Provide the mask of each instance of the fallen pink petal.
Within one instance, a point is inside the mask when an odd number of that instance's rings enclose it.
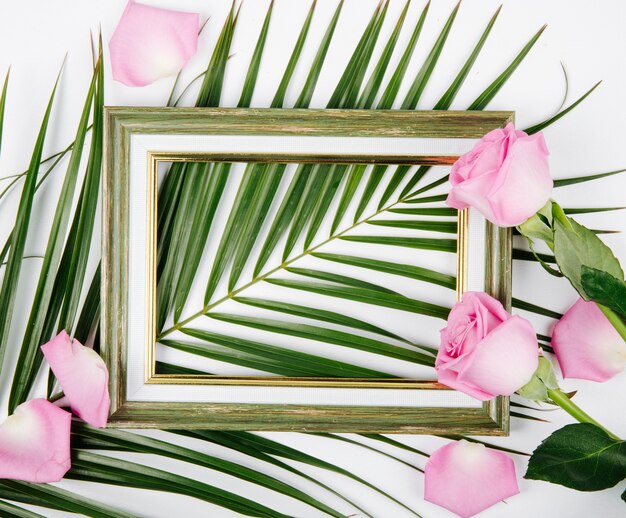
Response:
[[[564,377],[603,382],[612,378],[623,370],[626,363],[626,344],[620,335],[594,302],[587,302],[580,298],[563,316],[555,326],[552,337],[552,345]]]
[[[12,415],[7,418],[0,426],[0,477],[38,483],[56,482],[62,479],[71,466],[70,455],[70,436],[71,414],[61,409],[44,399],[33,399],[17,407]]]
[[[511,458],[503,452],[486,448],[483,444],[473,443],[462,440],[445,445],[434,452],[425,466],[425,500],[445,508],[463,518],[471,517],[503,500],[519,493],[514,464]]]
[[[199,28],[199,14],[159,8],[137,3],[133,0],[130,0],[109,42],[110,58],[113,78],[126,85],[136,87],[148,85],[159,79],[175,74],[183,68],[192,56],[196,53]]]
[[[99,428],[105,427],[108,419],[110,403],[108,391],[108,371],[104,362],[100,356],[91,349],[70,338],[67,332],[63,331],[52,340],[42,346],[43,353],[69,402],[73,412],[87,423]]]

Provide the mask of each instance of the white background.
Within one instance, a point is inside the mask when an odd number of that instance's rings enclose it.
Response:
[[[560,62],[564,63],[570,76],[570,99],[575,99],[601,78],[604,84],[582,106],[545,132],[555,178],[626,168],[624,75],[626,5],[620,0],[589,2],[580,0],[524,1],[505,0],[503,11],[482,54],[452,107],[463,110],[493,79],[544,22],[549,26],[537,46],[488,108],[516,110],[518,127],[523,128],[553,114],[563,100],[564,82]],[[47,97],[65,53],[69,52],[46,148],[49,153],[64,148],[73,138],[90,74],[89,32],[101,26],[107,42],[124,7],[124,0],[71,2],[25,0],[0,6],[0,74],[12,65],[11,80],[0,164],[0,177],[22,171],[26,168]],[[418,473],[380,455],[333,441],[296,434],[267,434],[276,439],[343,466],[402,500],[427,518],[452,516],[447,512],[422,500],[423,479]],[[526,462],[519,456],[516,460],[521,494],[484,512],[485,517],[623,516],[625,504],[618,499],[624,484],[606,492],[583,494],[548,484],[522,480]],[[461,8],[444,53],[418,107],[426,109],[434,104],[457,72],[499,2],[495,0],[466,0]],[[61,484],[143,516],[232,516],[229,512],[186,497],[69,482]],[[267,50],[253,106],[268,106],[310,2],[277,0]],[[312,106],[321,108],[333,88],[377,0],[347,0]],[[579,390],[575,401],[615,433],[626,436],[624,401],[626,374],[606,383],[566,382],[563,388]],[[243,78],[268,1],[246,0],[234,42],[222,104],[233,107],[239,96]],[[549,277],[535,264],[515,264],[515,296],[563,311],[576,299],[567,283]],[[216,484],[296,516],[317,516],[312,510],[258,488],[222,475],[168,460],[154,463],[163,468]],[[230,4],[225,0],[153,0],[151,4],[200,12],[203,19],[211,18],[200,40],[199,51],[184,76],[189,79],[203,69]],[[560,189],[554,194],[564,207],[626,205],[626,174],[594,183]],[[511,438],[493,441],[529,452],[552,431],[572,420],[561,411],[544,414],[552,423],[513,420]],[[407,514],[385,499],[338,476],[306,468],[311,474],[359,501],[376,517],[399,517]],[[172,80],[164,80],[143,89],[130,89],[107,78],[106,104],[163,105],[167,98]],[[433,3],[407,78],[414,77],[454,2],[438,0]],[[53,180],[38,199],[34,217],[42,224],[27,243],[27,253],[39,253],[60,184]],[[320,0],[302,63],[309,62],[337,0]],[[623,213],[578,217],[581,222],[595,228],[626,229]],[[0,203],[0,237],[12,226],[16,194]],[[399,438],[413,446],[430,451],[443,442],[429,437],[408,436]],[[626,261],[626,240],[619,234],[605,237],[622,261]],[[404,42],[424,2],[415,0],[399,43]],[[18,306],[12,336],[19,337],[29,308]],[[392,0],[384,35],[388,33],[403,4]],[[292,102],[305,74],[301,67],[287,102]],[[406,460],[422,467],[425,459],[393,451]],[[33,276],[26,274],[20,290],[33,290]],[[203,449],[235,459],[236,455],[203,445]],[[299,481],[298,486],[318,496],[320,492]],[[349,514],[350,510],[329,497],[328,501]],[[542,319],[533,319],[539,327],[547,325]]]

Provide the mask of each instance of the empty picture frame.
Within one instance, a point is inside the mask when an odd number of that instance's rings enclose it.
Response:
[[[329,198],[308,209],[324,216],[335,214],[330,235],[356,191],[382,185],[400,223],[372,220],[360,209],[369,227],[407,234],[425,225],[407,222],[433,199],[443,204],[442,192],[433,197],[422,194],[432,187],[446,190],[445,178],[415,184],[429,166],[450,166],[483,135],[514,120],[512,112],[401,111],[106,107],[105,112],[105,162],[103,189],[103,232],[101,348],[110,373],[111,414],[108,426],[130,428],[200,428],[209,429],[503,435],[508,433],[508,398],[499,397],[484,403],[436,383],[434,369],[430,369],[431,379],[416,379],[402,366],[391,376],[373,376],[379,363],[367,348],[372,343],[399,353],[416,350],[403,333],[416,334],[422,306],[402,292],[420,281],[410,264],[399,290],[394,291],[369,282],[378,273],[360,267],[357,284],[344,286],[341,276],[294,268],[288,274],[304,275],[305,281],[273,279],[262,272],[288,270],[289,255],[272,259],[274,266],[248,276],[263,281],[263,300],[272,302],[274,315],[289,313],[284,320],[212,313],[207,302],[200,312],[206,344],[164,339],[177,333],[202,334],[186,327],[191,318],[157,308],[157,274],[162,272],[158,256],[159,212],[157,208],[158,181],[169,164],[179,174],[201,163],[206,176],[217,174],[219,164],[266,164],[241,171],[233,191],[232,177],[224,176],[214,211],[234,211],[235,203],[246,226],[260,216],[253,199],[236,199],[244,182],[260,182],[243,193],[262,196],[272,173],[281,172],[265,205],[264,220],[276,217],[295,182],[294,175],[301,174],[301,192],[290,200]],[[488,223],[476,211],[459,211],[457,240],[452,243],[456,284],[449,287],[456,298],[466,290],[487,291],[510,309],[511,265],[511,232]],[[374,262],[375,270],[419,259],[424,252],[418,248],[387,246],[383,261]],[[217,367],[227,364],[218,360],[231,352],[240,370],[219,372],[190,365],[189,349],[211,357]],[[157,357],[163,341],[187,351],[185,367],[158,368]],[[243,274],[229,285],[218,275],[210,294],[221,289],[226,302],[259,305],[259,299],[238,299]],[[341,368],[352,363],[344,359],[359,358],[354,372],[366,372],[365,376],[316,376],[317,360]],[[308,301],[321,296],[331,297],[334,310],[316,309],[315,318],[324,326],[309,326]],[[206,230],[213,236],[201,253],[212,256],[228,223],[221,222]],[[345,250],[373,239],[362,234],[342,240],[344,253],[319,257],[346,262]],[[231,320],[224,325],[240,325],[230,338],[239,348],[232,349],[211,326]],[[387,311],[400,311],[399,328],[390,332],[370,322],[386,318]],[[172,187],[162,203],[200,196],[202,189],[184,191]],[[292,291],[286,310],[271,292],[277,283]],[[373,297],[360,319],[351,317],[352,307],[360,306],[355,294]],[[180,226],[191,241],[201,234],[197,219]],[[264,373],[258,362],[275,360],[278,353],[279,376]],[[310,355],[311,351],[327,351],[329,344],[340,352],[339,359]],[[286,227],[301,219],[294,207],[283,222]],[[281,339],[278,347],[267,342],[267,332]],[[234,240],[249,227],[230,229]],[[290,375],[290,361],[296,371],[302,366],[303,376]],[[305,250],[316,246],[299,243],[290,248]],[[199,185],[205,185],[214,178],[198,176]],[[256,251],[264,239],[252,234]],[[203,270],[202,284],[216,264]],[[372,198],[370,212],[382,213]],[[344,227],[358,226],[346,215]],[[437,321],[438,328],[445,326],[445,313]],[[437,287],[423,282],[427,294]],[[193,271],[179,264],[177,273]],[[166,332],[156,328],[167,319]]]

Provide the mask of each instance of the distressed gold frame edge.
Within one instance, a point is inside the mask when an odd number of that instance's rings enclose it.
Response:
[[[484,403],[482,409],[462,408],[345,407],[293,405],[213,404],[135,402],[125,400],[125,353],[124,327],[126,306],[122,289],[113,294],[110,287],[124,278],[122,257],[128,258],[128,246],[126,232],[116,237],[114,227],[125,229],[124,219],[128,206],[128,197],[115,200],[111,195],[116,191],[115,172],[121,173],[122,185],[127,185],[128,171],[119,166],[128,164],[131,134],[136,132],[149,133],[191,133],[199,131],[193,119],[202,114],[213,120],[220,115],[240,121],[247,116],[257,117],[257,125],[270,114],[274,117],[296,115],[299,123],[315,116],[345,119],[346,115],[358,116],[361,129],[363,119],[376,114],[376,122],[380,123],[381,113],[388,119],[396,119],[391,126],[393,135],[399,136],[399,119],[438,125],[441,134],[441,124],[484,121],[488,127],[454,132],[454,137],[477,138],[493,127],[489,125],[496,121],[499,127],[513,120],[513,112],[419,112],[346,110],[275,110],[126,108],[106,107],[105,112],[105,178],[103,184],[103,205],[105,213],[103,220],[103,354],[111,372],[112,412],[110,423],[116,427],[171,427],[276,430],[317,430],[414,433],[455,433],[502,435],[508,434],[508,398],[500,397]],[[487,224],[487,241],[486,290],[510,307],[511,231]],[[334,378],[334,386],[369,387],[395,384],[394,388],[400,388],[449,389],[432,381],[380,380],[349,380],[337,382]],[[379,419],[376,425],[363,428],[362,415],[371,415],[383,408],[389,419]],[[428,424],[421,423],[407,424],[402,422],[415,413],[423,414]],[[194,383],[192,379],[183,380],[182,376],[158,375],[171,383]],[[466,240],[460,240],[458,263],[465,265]],[[318,386],[319,379],[307,378],[297,382],[297,386]],[[253,412],[255,416],[244,423],[235,417],[241,412]],[[434,135],[418,125],[410,136]],[[150,164],[164,158],[168,153],[154,152]],[[264,421],[262,417],[270,414],[283,416],[280,420]],[[154,284],[155,268],[148,268],[150,285]],[[112,219],[105,217],[109,202],[113,202]],[[460,267],[458,288],[463,286],[464,270]],[[463,422],[447,420],[458,414],[465,416]],[[466,213],[459,212],[459,223],[466,224]],[[340,427],[338,415],[351,414],[352,419],[342,419]],[[231,379],[233,384],[241,385],[247,378]],[[153,195],[148,198],[153,204],[156,200],[156,188],[153,184]],[[313,408],[317,418],[303,416]],[[267,156],[255,157],[248,154],[248,158],[267,161]],[[238,134],[225,130],[221,125],[219,134]],[[153,383],[151,373],[147,373],[147,383]],[[229,162],[235,157],[220,154]],[[248,378],[254,384],[268,385]],[[333,134],[344,134],[332,127]],[[192,418],[181,421],[181,414]],[[111,309],[108,299],[116,302]],[[281,378],[282,386],[290,379]],[[210,154],[198,153],[205,159]],[[289,132],[280,134],[295,134],[291,127]],[[444,412],[445,416],[437,416],[436,412]],[[180,160],[194,159],[188,155]],[[191,127],[180,127],[191,122]]]

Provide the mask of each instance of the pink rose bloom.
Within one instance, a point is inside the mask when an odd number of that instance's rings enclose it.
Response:
[[[554,328],[552,336],[552,346],[556,354],[564,378],[574,378],[602,382],[606,381],[622,371],[626,362],[626,344],[620,335],[594,302],[587,302],[581,298],[563,315]]]
[[[510,395],[527,383],[531,378],[538,366],[539,349],[535,332],[530,322],[519,316],[510,315],[498,300],[484,293],[474,292],[466,292],[449,314],[447,326],[441,330],[441,342],[435,365],[439,382],[483,401],[499,395]]]
[[[108,391],[108,371],[102,358],[93,350],[80,344],[77,340],[72,340],[66,332],[62,331],[59,335],[41,347],[43,353],[58,381],[74,413],[92,426],[100,428],[105,427],[108,419],[110,403]]]
[[[486,448],[483,444],[473,443],[462,440],[442,446],[432,454],[425,467],[425,500],[436,504],[449,510],[463,518],[472,516],[519,492],[513,460],[503,452]]]
[[[483,137],[471,151],[460,157],[451,169],[450,182],[452,186],[446,202],[449,206],[459,209],[474,207],[484,215],[486,219],[501,227],[510,227],[519,225],[532,216],[547,203],[550,197],[553,185],[548,162],[548,152],[542,132],[531,136],[517,129],[510,122],[504,129],[495,129]]]
[[[60,481],[71,466],[70,455],[70,437],[71,415],[44,399],[33,399],[18,406],[13,414],[0,425],[0,478],[16,479],[36,483],[47,483]]]
[[[129,86],[145,86],[157,80],[174,74],[184,67],[191,57],[196,53],[199,28],[199,15],[195,13],[182,12],[154,7],[137,3],[133,0],[129,1],[109,43],[109,47],[113,78]]]

